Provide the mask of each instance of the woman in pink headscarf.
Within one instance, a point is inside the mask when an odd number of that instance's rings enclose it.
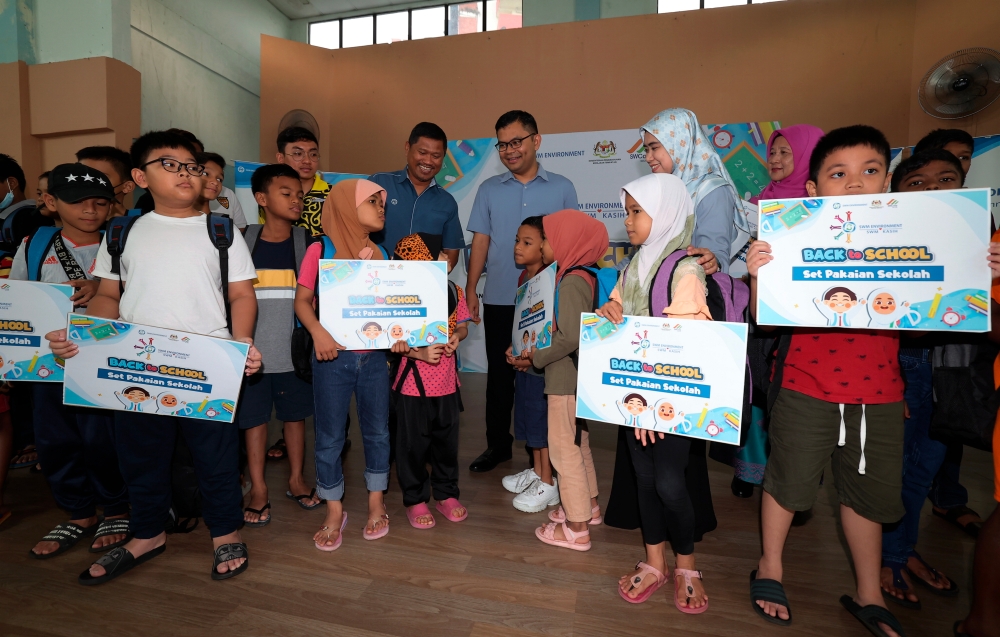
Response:
[[[757,204],[759,200],[797,198],[807,196],[805,185],[809,178],[809,163],[812,152],[820,138],[824,135],[822,130],[814,126],[803,124],[775,130],[768,141],[767,150],[767,166],[771,181],[759,195],[750,199],[751,203]],[[763,405],[753,404],[751,423],[745,444],[736,451],[733,457],[734,475],[731,487],[735,496],[747,498],[752,496],[754,486],[761,484],[766,461],[767,434],[763,428],[764,414]],[[754,381],[769,378],[770,364],[769,353],[773,344],[773,338],[752,337],[748,343],[748,355]],[[767,396],[766,387],[755,385],[754,396]]]

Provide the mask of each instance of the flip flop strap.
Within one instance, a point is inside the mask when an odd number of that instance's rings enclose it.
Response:
[[[692,578],[703,579],[701,571],[675,568],[674,572],[674,576],[681,575],[684,577],[685,594],[689,597],[695,594],[692,584]]]
[[[58,543],[69,541],[76,542],[81,538],[86,529],[75,524],[71,523],[60,523],[55,528],[42,538],[42,541],[54,541]]]
[[[632,577],[633,587],[636,587],[642,580],[646,574],[652,574],[655,576],[658,583],[663,581],[666,577],[662,572],[646,563],[641,561],[638,561],[635,568],[638,572]],[[637,577],[639,581],[635,581]]]
[[[94,539],[110,535],[128,534],[130,530],[129,520],[124,518],[119,518],[115,519],[102,521],[98,528]]]
[[[271,508],[271,504],[267,502],[267,504],[259,509],[254,509],[250,507],[247,507],[244,509],[245,511],[257,514],[258,516],[262,516],[264,512]]]
[[[788,607],[788,600],[782,584],[776,580],[766,579],[755,579],[751,584],[751,594],[754,601],[764,601],[773,603]]]
[[[217,562],[221,562],[244,558],[248,557],[247,546],[243,543],[228,543],[222,545],[216,549],[215,554]]]
[[[908,591],[909,587],[902,575],[903,566],[898,564],[885,564],[886,567],[890,568],[893,576],[893,586],[898,589],[904,591]]]
[[[880,623],[888,625],[892,630],[898,634],[903,634],[903,629],[897,618],[889,611],[882,607],[874,605],[869,605],[860,609],[857,613],[857,617],[862,620],[865,624],[875,627]]]
[[[131,557],[131,553],[123,547],[118,547],[108,552],[96,561],[95,564],[102,566],[105,570],[106,575],[112,575],[121,565],[125,563],[128,557]]]

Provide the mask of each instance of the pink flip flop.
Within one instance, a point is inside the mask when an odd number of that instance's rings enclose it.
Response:
[[[363,530],[362,535],[365,540],[376,540],[386,536],[389,531],[389,517],[387,513],[384,513],[376,520],[369,519],[368,522],[377,522],[382,520],[386,520],[386,525],[381,529],[373,534],[367,534],[367,523]]]
[[[536,529],[535,534],[538,539],[543,542],[550,545],[569,549],[577,551],[586,551],[590,550],[592,543],[588,540],[585,544],[576,543],[576,538],[587,536],[589,539],[589,531],[577,532],[572,531],[565,523],[561,523],[565,540],[555,539],[555,530],[558,523],[548,523]]]
[[[636,598],[630,598],[624,590],[619,586],[619,595],[626,601],[633,604],[639,604],[648,600],[666,581],[666,575],[657,569],[639,560],[635,568],[637,572],[630,578],[629,582],[632,588],[637,588],[647,574],[653,574],[656,578],[656,582],[650,585],[640,593]]]
[[[685,589],[688,599],[695,593],[691,581],[692,578],[703,579],[701,571],[675,568],[674,573],[675,582],[678,576],[683,576]],[[678,600],[676,592],[676,583],[675,590],[673,595],[675,606],[681,612],[687,614],[699,614],[705,612],[708,608],[708,600],[703,606],[696,608],[685,607],[681,606]]]
[[[460,522],[465,520],[468,516],[468,512],[467,507],[465,514],[460,517],[454,516],[452,512],[455,508],[464,507],[457,498],[448,498],[446,500],[436,503],[435,508],[451,522]]]
[[[419,503],[419,504],[406,508],[406,514],[411,526],[417,529],[424,530],[432,528],[436,525],[436,521],[426,503]],[[419,524],[415,519],[421,516],[431,516],[432,520],[432,523],[428,525]]]
[[[549,512],[548,516],[551,522],[562,523],[566,521],[566,516],[563,507],[560,505],[557,509]],[[593,526],[602,524],[603,518],[601,515],[599,506],[592,507],[592,517],[588,524]]]
[[[341,546],[343,537],[343,531],[347,524],[347,513],[344,511],[340,531],[340,532],[336,541],[332,546],[328,546],[321,544],[318,542],[314,542],[317,549],[326,552],[331,552],[336,550]],[[329,527],[324,526],[320,529],[323,531],[329,531]]]

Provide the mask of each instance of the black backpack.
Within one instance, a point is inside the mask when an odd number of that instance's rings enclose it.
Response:
[[[996,418],[1000,407],[1000,391],[996,388],[994,376],[994,363],[1000,350],[999,346],[985,338],[977,339],[968,366],[936,366],[933,371],[933,387],[935,400],[929,433],[931,438],[944,442],[956,442],[987,451],[992,451],[992,441]]]

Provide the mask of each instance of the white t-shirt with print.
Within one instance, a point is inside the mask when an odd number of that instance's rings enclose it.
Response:
[[[241,205],[234,191],[223,186],[217,199],[209,202],[210,211],[214,214],[218,214],[230,217],[235,225],[242,230],[247,226],[247,221]]]
[[[100,242],[79,246],[63,235],[62,240],[64,245],[77,263],[84,271],[88,279],[94,278],[93,274]],[[54,247],[50,247],[42,262],[41,275],[40,281],[48,283],[66,283],[69,279],[56,254]],[[25,239],[18,248],[13,260],[9,276],[10,279],[19,280],[33,280],[29,275],[26,253],[27,238]]]
[[[163,216],[152,211],[136,220],[130,230],[121,259],[121,277],[111,273],[112,262],[105,243],[101,244],[94,273],[96,277],[125,281],[125,289],[119,304],[120,317],[124,321],[218,337],[230,338],[221,288],[219,254],[208,234],[205,215],[182,218]],[[234,231],[233,245],[228,249],[228,281],[233,282],[255,279],[256,272],[249,252],[241,234]]]

